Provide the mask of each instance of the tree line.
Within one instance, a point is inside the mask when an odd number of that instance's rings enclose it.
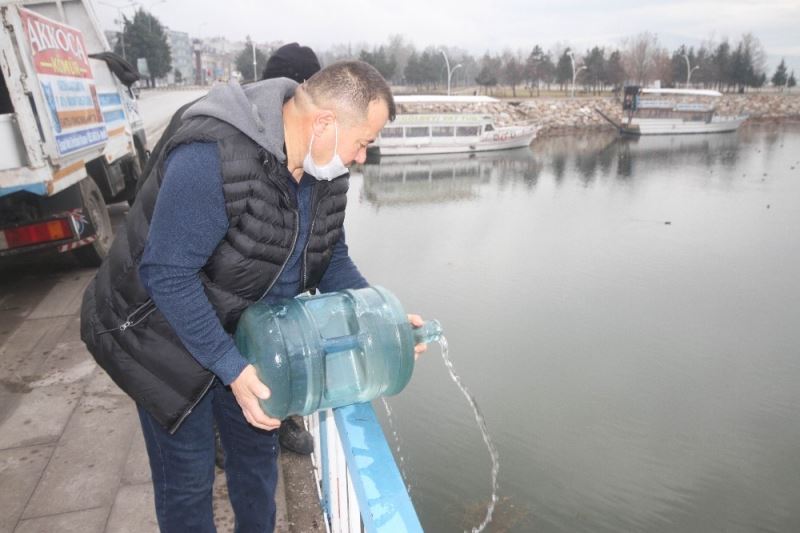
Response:
[[[574,79],[577,86],[593,93],[618,89],[626,83],[646,85],[658,80],[662,87],[691,87],[743,92],[750,88],[760,88],[770,82],[777,87],[792,87],[797,84],[794,72],[788,72],[784,60],[770,77],[767,72],[765,50],[757,38],[748,32],[735,42],[726,38],[718,41],[708,40],[697,47],[682,45],[671,51],[660,44],[656,34],[645,32],[625,40],[617,47],[594,46],[582,51],[561,42],[547,50],[537,43],[528,51],[505,51],[499,54],[486,53],[478,58],[459,48],[430,46],[420,50],[399,35],[390,36],[388,43],[377,46],[362,45],[337,45],[322,53],[324,63],[356,57],[371,64],[395,84],[414,86],[424,90],[438,89],[447,84],[447,70],[442,51],[448,55],[454,86],[480,86],[483,92],[490,93],[496,86],[507,85],[516,97],[518,89],[526,90],[530,96],[542,90],[569,90]]]

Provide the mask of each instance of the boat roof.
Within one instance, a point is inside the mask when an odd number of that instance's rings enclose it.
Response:
[[[457,95],[453,96],[441,95],[396,95],[394,98],[395,103],[401,104],[412,103],[487,103],[500,102],[496,98],[485,96]]]
[[[492,122],[492,117],[484,114],[458,113],[427,113],[413,114],[399,113],[394,121],[386,125],[387,127],[394,126],[423,125],[475,125]]]
[[[665,89],[657,88],[642,88],[640,92],[643,94],[670,94],[675,95],[698,96],[706,96],[719,97],[723,94],[715,90],[680,89],[664,88]]]

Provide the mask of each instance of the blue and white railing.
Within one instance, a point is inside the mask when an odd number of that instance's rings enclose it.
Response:
[[[315,440],[314,465],[323,509],[326,514],[328,529],[331,533],[367,533],[422,532],[422,528],[392,453],[370,403],[353,405],[319,412],[307,417],[306,421]]]

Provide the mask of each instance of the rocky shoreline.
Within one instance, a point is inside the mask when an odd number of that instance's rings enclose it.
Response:
[[[491,115],[499,126],[518,124],[536,124],[541,127],[539,137],[590,129],[614,129],[594,109],[598,109],[614,120],[621,121],[622,113],[620,102],[613,97],[548,98],[515,99],[489,103],[473,104],[402,104],[398,106],[401,113],[478,113]],[[732,115],[747,114],[750,121],[758,122],[800,119],[800,94],[780,94],[749,94],[723,95],[717,106],[717,112],[722,115]]]

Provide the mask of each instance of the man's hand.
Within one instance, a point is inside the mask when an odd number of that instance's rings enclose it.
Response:
[[[230,385],[233,393],[248,423],[255,427],[269,431],[277,429],[280,425],[281,421],[267,416],[262,409],[258,401],[260,399],[266,400],[270,397],[271,393],[268,387],[259,380],[254,365],[247,365],[237,378]]]
[[[424,326],[424,320],[419,315],[413,314],[408,314],[407,316],[410,324],[416,328]],[[416,345],[414,349],[415,355],[415,360],[418,359],[419,355],[427,350],[427,344],[421,343]]]

